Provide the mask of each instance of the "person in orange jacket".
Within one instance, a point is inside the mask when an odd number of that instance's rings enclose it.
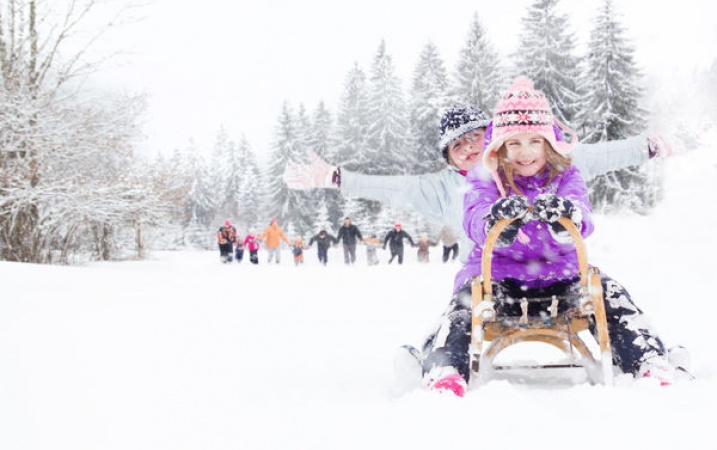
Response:
[[[282,240],[287,244],[291,244],[279,225],[276,216],[271,219],[270,225],[258,236],[258,240],[265,241],[268,257],[268,263],[271,263],[274,259],[278,265],[280,262],[280,241]]]

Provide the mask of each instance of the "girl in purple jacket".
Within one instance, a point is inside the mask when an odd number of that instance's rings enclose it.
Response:
[[[571,166],[570,152],[578,140],[574,135],[570,145],[563,140],[544,94],[534,90],[532,81],[520,76],[498,104],[492,124],[486,133],[486,147],[483,157],[483,165],[477,163],[467,175],[469,189],[464,198],[464,230],[475,244],[464,266],[456,276],[453,297],[435,333],[423,348],[423,381],[430,388],[463,396],[470,376],[469,353],[471,318],[471,278],[480,274],[483,245],[489,230],[500,219],[519,218],[502,235],[493,252],[493,292],[497,300],[536,297],[560,296],[579,289],[579,267],[572,240],[565,229],[557,221],[562,217],[568,217],[576,224],[583,237],[589,236],[594,229],[586,185],[577,168]],[[668,364],[663,343],[650,327],[641,310],[634,304],[626,290],[608,276],[601,275],[614,363],[625,373],[656,377],[664,384],[671,383],[674,369]]]

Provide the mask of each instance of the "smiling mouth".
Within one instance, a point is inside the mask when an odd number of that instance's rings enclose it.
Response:
[[[530,160],[532,161],[518,161],[517,164],[523,166],[528,166],[533,164],[537,161],[534,160]]]

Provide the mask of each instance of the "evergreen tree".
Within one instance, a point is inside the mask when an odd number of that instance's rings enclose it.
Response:
[[[205,227],[209,228],[213,226],[216,208],[215,194],[211,184],[210,170],[206,162],[196,147],[195,143],[191,142],[187,152],[189,169],[190,183],[187,205],[189,220],[200,224]]]
[[[368,146],[369,113],[368,104],[368,86],[365,74],[356,63],[346,76],[343,93],[341,97],[337,122],[336,137],[337,141],[335,153],[327,152],[326,156],[328,161],[342,166],[352,170],[358,169],[363,163],[362,156],[366,153]]]
[[[616,19],[612,0],[604,0],[594,24],[590,40],[583,85],[586,101],[580,111],[582,138],[584,142],[598,142],[622,139],[642,132],[645,128],[646,111],[639,106],[639,100],[643,93],[640,87],[641,77],[633,57],[634,49],[626,41],[624,28]]]
[[[638,105],[642,92],[640,85],[640,75],[633,58],[633,49],[626,41],[624,27],[618,22],[612,0],[604,0],[595,19],[591,35],[583,85],[586,101],[581,108],[580,119],[584,142],[599,142],[623,139],[644,131],[647,112]],[[661,181],[661,173],[653,164],[642,167],[635,167],[609,173],[590,182],[590,197],[594,207],[603,211],[618,210],[645,212],[655,204],[659,196]]]
[[[454,84],[451,90],[452,102],[457,105],[476,106],[482,109],[489,115],[498,100],[503,82],[503,69],[497,52],[489,42],[477,12],[473,17],[466,41],[460,52],[453,79]]]
[[[238,187],[238,207],[237,226],[245,230],[259,223],[263,197],[261,189],[262,185],[260,177],[260,172],[256,156],[251,149],[246,137],[242,136],[237,147],[238,158],[242,162],[241,173],[241,178]]]
[[[294,154],[294,149],[297,145],[297,141],[295,120],[288,102],[284,102],[276,125],[275,140],[272,145],[266,169],[266,200],[265,209],[268,217],[277,217],[280,223],[284,223],[285,219],[289,214],[289,196],[291,192],[283,181],[282,176],[290,156]]]
[[[298,190],[289,190],[287,194],[288,196],[288,202],[286,206],[287,215],[284,219],[287,226],[291,226],[292,231],[301,235],[305,235],[313,230],[316,215],[316,211],[319,205],[319,201],[322,196],[322,190],[310,190],[306,191]],[[303,105],[300,105],[295,121],[297,125],[295,131],[295,144],[289,148],[288,160],[293,163],[306,163],[306,149],[311,147],[311,124],[305,109]]]
[[[579,97],[577,80],[580,73],[580,60],[574,55],[575,41],[574,34],[569,31],[567,15],[558,13],[559,0],[535,0],[521,21],[523,29],[519,36],[518,50],[514,56],[517,74],[526,76],[533,80],[535,88],[544,92],[550,103],[554,116],[570,127],[577,113]]]
[[[440,118],[445,108],[447,102],[446,98],[448,87],[447,71],[434,43],[428,43],[423,49],[414,72],[413,81],[410,97],[410,126],[413,145],[412,158],[414,164],[409,170],[413,173],[422,173],[435,171],[445,166],[443,159],[437,149]]]
[[[338,145],[336,141],[333,137],[332,119],[331,114],[322,100],[317,107],[313,115],[307,146],[318,154],[319,156],[328,161],[337,161]],[[338,190],[334,189],[321,189],[306,192],[314,193],[313,197],[318,205],[317,209],[321,211],[325,211],[326,217],[324,222],[333,223],[339,223],[343,218],[343,198]],[[318,217],[314,222],[315,228],[318,228],[321,221]],[[326,227],[326,223],[321,224]]]
[[[240,186],[243,181],[243,173],[242,169],[243,165],[239,152],[235,143],[231,141],[223,126],[219,130],[217,134],[212,155],[212,161],[215,197],[218,209],[215,218],[216,222],[223,223],[224,218],[230,218],[235,222],[239,215],[239,198]]]
[[[368,150],[364,156],[365,172],[373,174],[396,174],[405,172],[406,164],[408,133],[408,115],[400,81],[395,74],[392,58],[386,51],[385,41],[381,41],[379,48],[374,58],[371,70],[369,89],[369,106]]]

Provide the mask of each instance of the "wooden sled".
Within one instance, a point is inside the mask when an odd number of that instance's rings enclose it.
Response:
[[[496,370],[523,369],[584,368],[591,382],[601,382],[610,387],[613,383],[612,356],[599,271],[596,267],[589,267],[584,242],[576,226],[567,218],[560,218],[559,223],[563,225],[573,238],[580,269],[580,292],[577,298],[570,299],[554,297],[542,300],[542,304],[549,303],[546,311],[538,315],[528,313],[530,299],[519,299],[522,316],[497,316],[491,278],[491,266],[493,249],[498,238],[508,225],[516,219],[502,219],[490,230],[484,246],[482,258],[482,274],[473,278],[472,297],[471,367],[473,380],[484,381],[488,374]],[[511,365],[494,365],[495,357],[509,347],[524,342],[541,342],[557,348],[564,353],[566,362],[550,364]],[[592,350],[582,335],[588,335],[592,341]],[[592,326],[596,331],[597,339],[588,331]]]

